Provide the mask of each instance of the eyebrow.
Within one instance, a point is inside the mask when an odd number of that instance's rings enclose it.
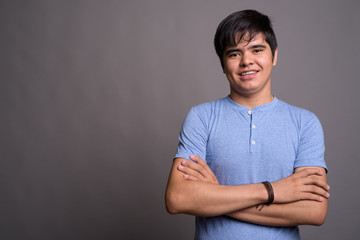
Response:
[[[232,48],[230,49],[226,51],[225,50],[225,55],[232,54],[230,53],[236,52],[240,52],[242,51],[238,48]],[[259,44],[255,44],[257,45],[253,45],[248,48],[249,49],[253,49],[260,48],[265,49],[266,47],[265,45]]]
[[[266,46],[261,44],[257,44],[252,46],[251,45],[250,49],[258,48],[262,48],[265,49],[266,47]]]

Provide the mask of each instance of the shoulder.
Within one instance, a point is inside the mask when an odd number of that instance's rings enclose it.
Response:
[[[279,100],[277,110],[289,115],[293,121],[297,122],[297,123],[302,125],[307,124],[313,122],[319,122],[319,120],[317,116],[312,112],[306,109],[295,106],[287,103],[281,100]]]
[[[216,119],[218,119],[221,114],[226,107],[225,106],[229,104],[227,99],[226,97],[214,101],[202,103],[191,108],[186,117],[184,121],[184,125],[189,125],[193,126],[198,127],[202,126],[208,129]]]
[[[278,103],[277,111],[281,112],[283,119],[286,119],[287,124],[294,126],[300,136],[303,136],[305,134],[314,134],[323,135],[323,131],[321,123],[317,116],[312,112],[303,108],[297,107],[289,104],[283,101],[279,101],[279,105]]]
[[[228,101],[226,96],[225,98],[223,98],[213,101],[202,103],[193,107],[190,109],[190,113],[196,114],[203,117],[210,117],[213,113],[218,111],[228,104]]]

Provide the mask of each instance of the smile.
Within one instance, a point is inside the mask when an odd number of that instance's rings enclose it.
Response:
[[[241,76],[244,76],[254,74],[258,72],[256,71],[250,71],[246,72],[240,73]]]

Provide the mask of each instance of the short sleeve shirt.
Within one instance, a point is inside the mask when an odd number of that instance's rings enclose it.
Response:
[[[179,142],[175,158],[183,158],[188,159],[191,154],[197,155],[205,160],[216,176],[221,185],[239,185],[257,183],[264,181],[272,182],[291,175],[296,167],[315,166],[326,168],[324,157],[324,139],[321,125],[317,117],[311,112],[288,104],[274,97],[273,102],[256,107],[251,110],[235,102],[229,96],[218,100],[202,104],[192,108],[185,119],[179,137]],[[298,227],[268,227],[247,223],[224,216],[217,217],[196,217],[196,234],[195,239],[258,239],[300,239]]]

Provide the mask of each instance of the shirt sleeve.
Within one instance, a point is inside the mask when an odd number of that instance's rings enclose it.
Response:
[[[312,166],[323,167],[327,172],[327,168],[324,157],[325,148],[323,130],[320,122],[318,118],[312,113],[310,113],[304,122],[301,127],[300,134],[299,145],[297,154],[294,166],[294,168]]]
[[[182,158],[190,160],[189,155],[193,154],[201,158],[206,162],[206,151],[207,139],[208,137],[206,123],[204,119],[198,112],[195,108],[192,108],[187,115],[183,123],[182,128],[179,135],[179,141],[176,153],[174,158]]]

